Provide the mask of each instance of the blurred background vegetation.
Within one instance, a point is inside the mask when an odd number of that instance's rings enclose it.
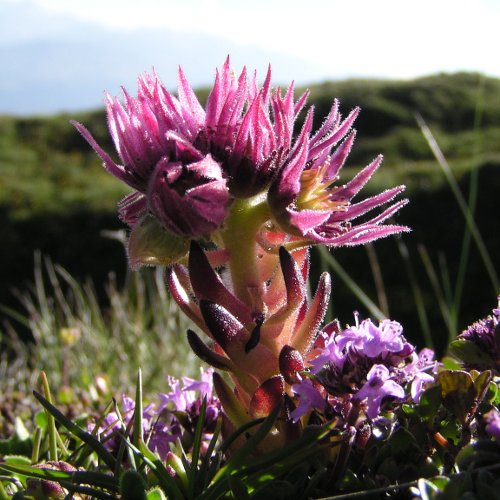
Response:
[[[429,261],[434,267],[444,296],[451,294],[460,264],[465,225],[463,216],[439,166],[415,119],[418,112],[430,127],[449,164],[465,198],[477,191],[477,200],[470,200],[477,224],[498,273],[500,249],[498,197],[500,190],[500,80],[470,73],[436,75],[409,81],[350,80],[312,85],[310,103],[315,105],[316,127],[320,124],[329,110],[334,97],[339,97],[344,114],[358,104],[363,109],[356,123],[357,140],[341,178],[342,182],[381,152],[385,158],[383,166],[364,191],[364,195],[399,184],[406,184],[411,203],[398,214],[396,222],[411,226],[414,232],[401,238],[410,257],[405,260],[401,255],[400,241],[393,239],[381,241],[368,248],[339,249],[332,252],[337,261],[376,304],[393,319],[403,322],[407,338],[422,347],[425,341],[422,322],[418,317],[415,304],[415,283],[422,292],[421,304],[427,315],[427,328],[437,349],[443,349],[449,335],[430,272]],[[125,253],[121,242],[105,236],[102,232],[124,229],[116,214],[116,203],[126,192],[126,187],[103,170],[96,155],[69,123],[71,118],[84,123],[105,150],[114,151],[107,130],[104,109],[79,114],[33,117],[0,116],[0,220],[2,236],[0,250],[0,330],[19,331],[28,337],[32,334],[26,324],[13,318],[13,310],[29,316],[30,312],[12,289],[27,290],[33,279],[35,249],[66,269],[80,284],[90,277],[94,284],[96,299],[106,311],[110,301],[105,285],[111,272],[119,290],[128,278]],[[492,309],[497,294],[473,244],[468,257],[456,326],[460,329]],[[334,271],[331,315],[338,316],[342,322],[351,322],[353,309],[365,316],[369,313]],[[322,260],[314,257],[313,274],[318,274]],[[208,90],[200,89],[199,96],[204,101]]]

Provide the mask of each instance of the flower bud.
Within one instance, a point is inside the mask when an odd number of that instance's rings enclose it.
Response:
[[[187,252],[189,247],[189,243],[188,239],[176,235],[164,229],[156,219],[147,215],[134,225],[131,232],[128,244],[128,251],[129,263],[132,269],[136,269],[142,265],[170,265],[181,259]]]
[[[201,160],[194,163],[186,164],[179,162],[171,162],[166,158],[161,159],[156,166],[148,187],[148,200],[150,209],[164,227],[171,232],[180,236],[199,237],[209,234],[219,228],[227,216],[227,209],[229,202],[229,192],[219,164],[209,154]]]

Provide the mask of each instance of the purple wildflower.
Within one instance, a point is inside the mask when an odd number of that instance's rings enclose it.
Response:
[[[351,222],[376,208],[387,203],[404,190],[404,186],[393,188],[354,204],[350,202],[368,181],[381,163],[381,155],[343,186],[333,186],[354,142],[355,132],[348,134],[359,111],[355,109],[342,121],[338,108],[336,100],[322,127],[311,137],[312,121],[312,112],[310,108],[302,129],[284,166],[278,173],[269,190],[269,201],[275,221],[284,231],[306,240],[310,243],[321,243],[333,246],[362,244],[386,236],[408,230],[408,228],[395,225],[382,225],[385,221],[397,212],[408,200],[402,200],[386,208],[383,212],[356,225]]]
[[[171,402],[175,411],[187,411],[196,401],[205,397],[209,400],[213,397],[213,384],[212,379],[213,373],[213,369],[201,370],[201,380],[197,380],[186,377],[182,377],[182,387],[180,381],[174,377],[168,376],[168,382],[171,388],[169,393],[160,394],[159,396],[162,401],[160,408],[165,408]]]
[[[329,415],[336,414],[344,419],[349,412],[348,410],[356,400],[357,407],[365,411],[366,415],[372,419],[378,416],[383,399],[388,396],[402,400],[406,398],[405,393],[409,392],[414,402],[418,402],[425,385],[434,381],[434,376],[428,372],[435,371],[437,364],[433,361],[434,353],[429,349],[424,349],[417,355],[413,346],[407,342],[402,333],[402,326],[395,321],[383,320],[377,327],[369,318],[359,323],[356,317],[356,325],[341,331],[337,321],[327,325],[319,336],[308,360],[313,381],[306,379],[308,385],[301,391],[302,382],[293,385],[294,393],[300,397],[297,412],[301,416],[313,408],[320,409]],[[309,397],[308,391],[313,387],[318,394],[326,392],[319,405],[319,398]]]
[[[483,417],[486,423],[486,432],[500,442],[500,413],[497,409],[493,409],[487,413]]]
[[[425,384],[431,383],[435,381],[435,377],[428,373],[421,371],[414,374],[413,381],[411,385],[411,392],[410,392],[412,399],[415,403],[419,403],[421,395],[425,387]]]
[[[499,303],[499,307],[493,309],[492,314],[485,318],[477,321],[464,330],[450,346],[451,351],[462,361],[466,369],[487,370],[492,370],[496,375],[500,375],[500,295],[497,299]]]
[[[167,378],[172,391],[166,394],[159,394],[160,405],[150,404],[143,408],[143,435],[150,449],[158,454],[162,460],[166,459],[170,451],[170,445],[180,439],[189,446],[188,440],[183,439],[187,433],[192,435],[196,426],[203,398],[207,397],[207,406],[204,424],[204,434],[206,441],[210,439],[220,412],[220,404],[217,398],[213,396],[212,370],[201,371],[201,379],[197,380],[186,377],[182,377],[182,387],[180,381],[172,377]],[[100,437],[105,447],[113,453],[117,453],[122,439],[129,428],[134,413],[135,403],[133,399],[124,394],[120,414],[114,411],[107,413],[99,430]],[[89,426],[89,432],[93,432],[92,426]],[[186,418],[182,418],[181,414],[184,414]]]
[[[323,412],[326,404],[325,399],[314,385],[310,379],[304,379],[297,383],[292,385],[292,390],[299,398],[299,404],[296,409],[292,411],[290,416],[295,423],[303,416],[315,408]]]
[[[366,401],[367,405],[367,415],[372,419],[376,418],[380,412],[380,406],[383,399],[389,396],[401,399],[405,398],[405,392],[403,388],[393,380],[390,379],[391,375],[387,367],[383,365],[374,365],[367,374],[367,381],[360,390],[356,393],[355,398],[360,401]]]
[[[410,395],[415,403],[419,403],[421,395],[426,385],[435,381],[435,376],[439,365],[438,361],[434,361],[434,351],[428,348],[423,348],[418,354],[412,353],[413,361],[405,366],[403,370],[409,380],[413,379],[411,383]]]
[[[209,434],[214,431],[217,419],[220,413],[220,403],[213,393],[213,384],[212,380],[213,372],[211,368],[201,372],[201,380],[196,380],[186,377],[182,377],[182,386],[180,381],[172,377],[168,377],[168,381],[171,388],[170,393],[159,394],[161,402],[159,408],[161,410],[173,411],[184,414],[186,418],[182,420],[182,425],[189,433],[193,434],[198,421],[201,407],[204,398],[207,398],[207,404],[204,425],[204,434]],[[181,437],[182,433],[179,426],[177,429],[178,437]]]
[[[311,372],[316,375],[325,365],[330,364],[336,367],[341,368],[344,364],[346,354],[341,348],[334,335],[329,336],[323,332],[321,335],[324,340],[324,346],[316,357],[310,361],[311,367],[312,365]]]
[[[177,437],[172,431],[172,426],[173,422],[171,417],[164,415],[160,415],[160,412],[153,403],[143,408],[143,434],[151,450],[157,453],[164,460],[170,449],[170,443],[175,441]],[[107,413],[99,430],[100,439],[102,440],[105,447],[111,452],[116,454],[119,449],[121,441],[129,428],[134,413],[135,403],[133,399],[123,394],[122,401],[122,407],[120,413],[113,411]],[[90,426],[89,431],[92,431],[92,426]]]
[[[338,341],[340,350],[349,344],[352,347],[354,347],[368,357],[374,358],[383,354],[396,353],[400,353],[405,349],[410,352],[408,345],[402,335],[402,327],[398,322],[389,320],[384,320],[380,322],[378,328],[370,319],[366,319],[359,324],[346,329]]]

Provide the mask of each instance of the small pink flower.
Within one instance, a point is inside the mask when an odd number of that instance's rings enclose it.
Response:
[[[382,224],[398,211],[408,200],[402,200],[393,204],[380,213],[355,225],[353,221],[380,206],[387,204],[397,195],[404,190],[404,186],[393,188],[357,203],[351,201],[369,180],[382,161],[381,155],[366,167],[345,185],[333,186],[354,142],[354,133],[348,134],[359,111],[355,109],[342,122],[336,100],[321,129],[311,136],[312,122],[312,113],[310,109],[301,132],[283,166],[278,173],[269,190],[269,201],[276,223],[285,231],[311,243],[322,243],[331,246],[356,245],[366,243],[382,237],[409,230],[404,226]]]
[[[486,422],[486,432],[500,442],[500,411],[493,409],[484,415],[484,419]]]
[[[322,411],[325,409],[326,404],[325,399],[313,384],[310,379],[304,379],[299,382],[292,385],[292,390],[299,398],[299,404],[296,409],[291,412],[292,421],[296,422],[303,416],[314,409]]]
[[[390,378],[390,373],[387,367],[383,365],[374,365],[368,373],[366,382],[356,394],[355,399],[362,401],[366,400],[367,408],[367,415],[372,419],[376,418],[380,412],[380,406],[383,399],[388,396],[394,397],[402,400],[405,396],[404,388]]]
[[[316,375],[324,366],[328,364],[338,368],[342,368],[346,357],[346,355],[339,346],[335,335],[328,336],[323,333],[322,335],[326,337],[324,341],[324,346],[316,357],[315,357],[310,361],[311,367],[312,365],[311,372]]]
[[[158,162],[150,179],[148,190],[148,197],[150,209],[164,227],[171,232],[180,236],[203,236],[216,230],[223,222],[227,214],[227,208],[229,201],[229,195],[223,175],[219,164],[209,155],[197,162],[186,164],[179,162],[170,162],[165,158]]]

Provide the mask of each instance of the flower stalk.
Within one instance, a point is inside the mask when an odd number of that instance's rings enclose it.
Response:
[[[262,283],[259,275],[258,258],[256,244],[257,234],[269,218],[269,210],[265,199],[261,194],[249,199],[238,199],[233,202],[221,234],[223,246],[228,254],[228,268],[230,272],[233,291],[238,298],[247,304],[252,304],[262,296]],[[252,309],[263,306],[257,301]]]

